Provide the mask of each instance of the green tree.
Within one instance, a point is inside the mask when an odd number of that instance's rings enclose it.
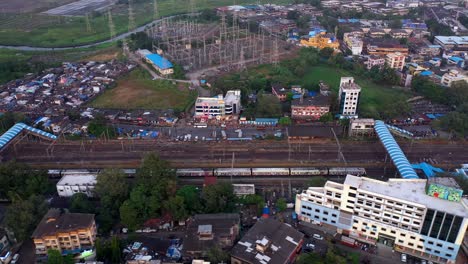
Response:
[[[105,169],[98,174],[96,180],[96,185],[94,190],[96,194],[100,199],[101,203],[101,207],[108,209],[112,216],[117,216],[120,205],[128,198],[129,186],[127,181],[126,176],[122,170],[118,169]]]
[[[50,264],[64,264],[64,260],[60,252],[61,251],[59,251],[55,249],[49,249],[47,252],[47,263]]]
[[[70,204],[70,211],[74,213],[94,213],[94,207],[92,203],[89,200],[86,194],[82,193],[76,193],[71,197]]]
[[[232,184],[224,183],[219,183],[212,185],[206,186],[203,190],[202,196],[204,201],[205,207],[205,213],[210,213],[233,212],[236,198],[233,192],[233,188]]]
[[[206,254],[207,254],[207,258],[210,263],[227,263],[227,262],[229,259],[229,254],[221,249],[220,247],[216,245],[208,250]]]
[[[307,184],[311,187],[323,187],[327,181],[328,180],[324,177],[313,177],[309,180],[309,184]]]
[[[181,188],[177,191],[176,195],[182,197],[184,201],[185,207],[187,211],[190,214],[200,213],[203,207],[202,206],[199,190],[194,186],[190,186],[186,185]]]
[[[111,126],[107,125],[107,122],[105,118],[101,115],[97,115],[93,120],[88,123],[88,133],[96,137],[100,137],[113,138],[116,136],[116,132],[114,128]]]
[[[390,28],[395,29],[401,29],[402,27],[402,23],[400,19],[394,19],[390,21],[389,26]]]
[[[272,95],[260,94],[257,98],[258,104],[257,102],[256,116],[259,117],[280,117],[282,114],[280,101],[279,100],[276,96]]]
[[[281,117],[278,122],[279,122],[279,124],[284,126],[288,126],[292,124],[292,121],[290,117]]]
[[[167,201],[164,202],[164,206],[165,210],[171,214],[175,220],[181,221],[182,220],[186,220],[188,216],[188,213],[185,207],[184,198],[180,196],[170,197]]]
[[[331,112],[329,112],[323,115],[319,118],[319,121],[324,123],[328,122],[332,122],[334,120],[333,115]]]
[[[327,58],[327,59],[332,56],[333,52],[334,54],[334,49],[329,47],[324,47],[326,48],[321,49],[319,53],[321,57]]]
[[[313,253],[302,254],[297,258],[296,263],[299,264],[325,264],[325,263],[322,257],[316,253],[312,252]]]
[[[53,191],[53,186],[48,179],[47,171],[43,170],[34,170],[26,165],[9,161],[11,162],[4,163],[0,165],[0,197],[12,199],[15,197],[21,197],[22,199],[26,199],[32,195],[42,195],[54,192]]]
[[[6,213],[5,220],[6,225],[13,231],[17,240],[21,242],[29,238],[32,233],[34,229],[47,211],[47,204],[42,196],[31,195],[27,200],[23,200],[20,198],[14,200],[8,208]]]
[[[122,224],[123,224],[131,230],[134,230],[138,228],[142,223],[144,219],[139,215],[141,215],[137,207],[129,200],[127,200],[121,205],[120,210],[120,217]]]
[[[286,200],[283,198],[279,198],[276,203],[277,210],[280,212],[284,212],[282,211],[286,210],[287,206]]]
[[[111,263],[121,263],[122,260],[121,251],[120,241],[117,236],[113,236],[111,240],[110,246],[111,256]]]

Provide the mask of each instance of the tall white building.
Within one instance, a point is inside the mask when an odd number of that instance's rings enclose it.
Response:
[[[380,243],[393,248],[394,250],[438,263],[454,263],[468,226],[468,200],[462,197],[462,191],[453,187],[446,187],[447,183],[440,183],[423,179],[391,179],[385,182],[363,177],[348,175],[344,184],[328,181],[324,187],[312,187],[296,196],[295,210],[301,221],[325,223],[336,227],[339,234],[370,244]]]
[[[341,77],[339,92],[339,107],[341,115],[347,117],[357,117],[357,110],[359,102],[359,98],[361,90],[360,86],[355,83],[353,77]]]
[[[96,174],[69,174],[71,175],[66,175],[62,177],[56,186],[57,190],[59,196],[64,197],[70,197],[77,193],[85,193],[88,197],[92,197],[94,193],[93,193],[96,183]]]

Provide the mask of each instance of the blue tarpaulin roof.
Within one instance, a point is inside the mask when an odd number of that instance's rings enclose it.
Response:
[[[448,59],[451,60],[457,63],[461,61],[464,61],[464,59],[459,57],[453,56]]]
[[[428,70],[424,71],[423,71],[419,74],[422,76],[429,76],[433,74],[433,72]]]
[[[394,163],[398,170],[402,178],[407,179],[417,179],[419,178],[406,157],[401,149],[398,145],[387,127],[384,122],[380,120],[375,120],[375,129],[377,134]]]
[[[163,57],[158,54],[150,54],[146,56],[146,58],[156,65],[158,68],[163,69],[168,69],[173,67],[172,63],[170,61]]]
[[[17,123],[1,136],[0,137],[0,150],[4,147],[14,138],[20,133],[24,130],[46,137],[53,140],[55,140],[58,138],[54,135],[43,131],[27,125],[23,123]]]

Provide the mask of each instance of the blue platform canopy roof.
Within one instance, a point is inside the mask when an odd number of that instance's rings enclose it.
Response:
[[[35,128],[27,125],[23,123],[18,123],[13,126],[6,132],[2,135],[0,137],[0,149],[2,149],[14,138],[18,135],[24,130],[31,132],[50,139],[52,140],[56,140],[57,138],[56,136],[52,134]]]
[[[170,61],[163,57],[158,54],[150,54],[146,56],[146,58],[156,65],[159,68],[163,70],[165,69],[169,69],[173,67],[173,65]]]
[[[377,134],[394,163],[398,170],[402,178],[407,179],[417,179],[419,178],[406,157],[401,149],[398,145],[387,127],[383,121],[377,120],[375,122],[375,129]]]

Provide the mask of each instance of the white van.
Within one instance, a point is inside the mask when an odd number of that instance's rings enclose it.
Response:
[[[314,234],[313,237],[315,239],[319,240],[323,240],[323,237],[322,236],[318,234]]]

